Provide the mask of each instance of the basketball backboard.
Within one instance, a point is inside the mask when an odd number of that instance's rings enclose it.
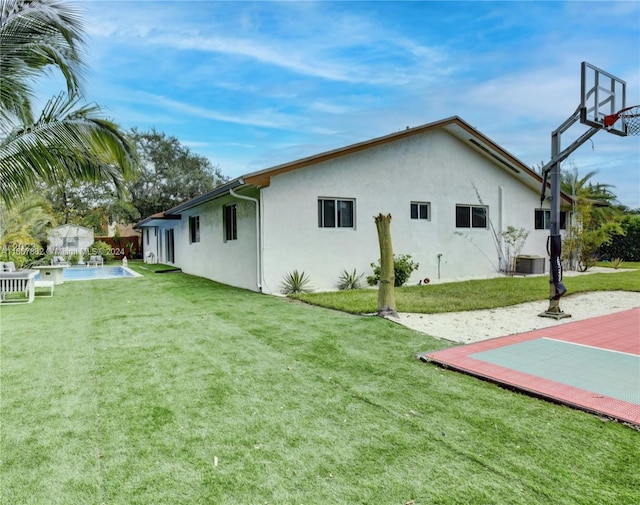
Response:
[[[626,82],[586,62],[582,62],[581,71],[581,94],[580,117],[582,123],[594,127],[604,128],[604,117],[614,114],[626,107]],[[622,136],[626,135],[626,130],[622,121],[616,121],[612,126],[605,128],[610,132]]]

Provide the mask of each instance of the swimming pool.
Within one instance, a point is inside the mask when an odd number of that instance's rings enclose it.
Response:
[[[105,279],[128,278],[139,277],[142,275],[126,267],[118,266],[101,266],[97,267],[76,266],[63,269],[63,281],[73,281],[92,280]],[[40,274],[38,274],[35,279],[38,280]]]

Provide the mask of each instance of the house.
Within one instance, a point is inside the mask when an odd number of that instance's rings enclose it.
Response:
[[[408,282],[415,285],[422,279],[482,277],[494,275],[500,268],[497,239],[510,226],[530,231],[521,253],[532,256],[545,256],[549,224],[549,201],[541,210],[540,201],[541,178],[528,167],[459,117],[452,117],[241,176],[205,194],[143,220],[136,225],[143,230],[142,243],[146,256],[162,263],[175,264],[185,272],[239,287],[271,293],[279,293],[283,277],[294,270],[303,271],[310,277],[310,284],[317,290],[334,290],[342,270],[371,274],[370,264],[380,258],[374,215],[390,213],[393,247],[395,254],[409,254],[420,266]],[[563,194],[563,212],[570,209],[570,200]]]
[[[93,230],[85,227],[73,224],[65,224],[52,229],[48,232],[48,240],[49,244],[47,250],[48,254],[60,255],[83,254],[94,242],[94,234]]]

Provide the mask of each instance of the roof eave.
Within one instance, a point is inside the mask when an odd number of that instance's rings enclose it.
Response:
[[[432,129],[440,128],[450,123],[458,121],[464,123],[462,119],[457,116],[453,116],[438,121],[392,133],[384,136],[371,139],[314,155],[268,168],[263,170],[247,174],[242,177],[246,183],[260,187],[265,187],[269,186],[271,177],[301,168],[364,150],[368,148],[385,144],[403,138],[419,134]]]
[[[441,120],[396,132],[390,134],[321,153],[244,175],[243,178],[246,183],[259,187],[266,187],[270,185],[271,177],[325,161],[364,150],[374,146],[378,146],[404,138],[440,128],[444,129],[462,140],[469,142],[469,135],[476,139],[476,146],[483,150],[513,172],[519,179],[532,188],[537,184],[542,185],[542,180],[541,176],[468,123],[458,116],[452,116]],[[563,193],[562,197],[566,202],[570,202],[569,197]]]
[[[470,144],[478,151],[484,152],[485,155],[497,161],[505,168],[509,169],[514,176],[526,185],[537,191],[541,191],[542,187],[542,176],[530,168],[523,162],[500,146],[473,127],[458,117],[458,121],[449,125],[444,129],[462,141]],[[567,204],[571,204],[571,197],[563,192],[561,194],[562,198]]]
[[[166,216],[179,215],[185,211],[202,204],[220,197],[228,193],[230,189],[234,189],[245,184],[244,178],[237,178],[204,194],[182,203],[164,212]]]
[[[159,226],[163,224],[167,221],[173,221],[182,219],[180,215],[171,216],[167,216],[164,212],[161,212],[148,217],[140,221],[133,226],[134,229],[146,227],[154,227]]]

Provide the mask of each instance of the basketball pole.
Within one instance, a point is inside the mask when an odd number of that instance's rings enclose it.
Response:
[[[551,160],[542,168],[543,180],[543,185],[541,197],[541,204],[545,199],[547,175],[551,175],[550,218],[550,234],[548,240],[548,253],[550,257],[550,272],[549,281],[550,291],[549,298],[550,302],[547,310],[538,316],[553,318],[557,320],[572,316],[560,310],[560,299],[567,291],[562,281],[562,244],[560,232],[561,174],[561,163],[572,153],[592,136],[600,130],[600,128],[592,127],[565,149],[561,150],[561,135],[574,124],[579,121],[581,108],[579,106],[575,113],[551,134]]]

